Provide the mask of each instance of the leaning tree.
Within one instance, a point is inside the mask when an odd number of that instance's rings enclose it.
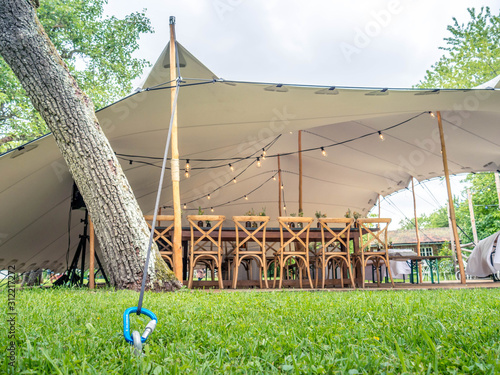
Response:
[[[38,0],[0,0],[0,53],[16,75],[36,109],[44,120],[51,132],[85,201],[95,227],[96,233],[112,284],[119,289],[140,289],[149,238],[149,230],[127,179],[95,115],[93,103],[85,93],[81,90],[45,32],[36,15]],[[147,288],[151,290],[176,290],[180,284],[161,258],[156,246],[154,246],[148,272]]]

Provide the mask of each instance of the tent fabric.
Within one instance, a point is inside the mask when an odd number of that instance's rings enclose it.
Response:
[[[221,80],[184,48],[179,45],[182,82],[178,101],[179,147],[182,167],[190,159],[190,178],[185,178],[181,170],[181,202],[186,204],[183,215],[197,213],[199,207],[207,213],[225,214],[230,225],[231,216],[264,211],[274,220],[278,215],[278,182],[272,179],[278,171],[276,154],[280,154],[286,215],[298,212],[298,175],[297,132],[302,129],[302,150],[315,149],[303,153],[303,207],[305,216],[313,216],[317,210],[332,217],[343,216],[348,209],[366,215],[374,205],[379,194],[385,196],[407,187],[411,177],[421,180],[444,175],[437,122],[428,111],[441,111],[451,174],[497,170],[500,162],[499,91],[494,89],[454,90],[425,90],[286,85]],[[42,267],[60,271],[66,268],[66,260],[74,254],[82,228],[80,211],[74,211],[69,234],[68,223],[72,179],[52,137],[48,135],[25,146],[0,156],[0,269],[16,264],[16,271]],[[144,214],[152,213],[170,116],[170,89],[167,45],[139,91],[97,112],[101,126],[118,156]],[[163,213],[171,213],[172,198],[170,185],[167,181],[162,192]],[[326,158],[318,148],[324,146],[327,154]],[[262,148],[266,148],[266,159],[261,158]],[[263,165],[260,169],[256,165],[257,156]],[[379,130],[385,139],[379,139]]]

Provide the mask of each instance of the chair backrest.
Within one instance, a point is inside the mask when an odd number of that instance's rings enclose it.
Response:
[[[370,252],[373,244],[378,250],[383,249],[383,251],[387,252],[387,233],[388,227],[391,221],[391,218],[360,218],[356,221],[359,226],[360,244],[360,251]]]
[[[216,246],[219,252],[221,249],[221,243],[222,225],[226,217],[222,215],[188,215],[187,219],[190,224],[191,240],[191,247],[194,251],[203,240],[208,241]],[[198,226],[197,221],[210,221],[213,225],[209,228],[205,228]],[[215,231],[217,235],[217,240],[211,235]]]
[[[174,215],[157,215],[157,225],[155,225],[155,229],[153,239],[157,244],[161,252],[165,248],[165,244],[169,245],[172,250],[173,245],[168,235],[170,231],[174,226]],[[150,229],[152,228],[152,222],[155,216],[151,215],[144,215],[145,221],[146,219],[147,224]],[[161,222],[167,222],[167,226],[158,228]]]
[[[333,249],[337,248],[343,245],[347,252],[349,252],[350,235],[350,231],[351,227],[354,223],[354,218],[318,218],[320,225],[322,237],[322,247],[324,252],[328,252],[328,248],[333,245]],[[334,228],[330,228],[329,224],[335,224]]]
[[[258,244],[260,248],[264,251],[265,247],[265,240],[266,228],[268,223],[270,219],[268,216],[233,216],[233,220],[235,224],[236,238],[236,246],[238,250],[249,241],[252,241]],[[256,227],[247,228],[246,225],[247,222],[252,223],[256,223]],[[240,237],[240,230],[242,230],[246,235],[241,241]],[[262,230],[262,240],[260,240],[255,236]]]
[[[281,249],[283,249],[290,244],[295,241],[304,247],[304,249],[308,249],[309,241],[309,233],[310,227],[314,219],[310,217],[278,217],[279,227],[280,227]],[[290,227],[289,223],[301,223],[303,228],[298,228],[301,230],[293,231]],[[291,237],[288,241],[284,242],[284,231],[290,233]],[[305,242],[303,241],[305,236]]]

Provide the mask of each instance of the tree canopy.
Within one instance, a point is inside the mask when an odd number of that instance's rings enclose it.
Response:
[[[471,18],[467,24],[459,23],[457,19],[453,17],[453,24],[446,28],[452,35],[445,39],[446,45],[439,48],[447,52],[426,72],[424,79],[418,83],[417,87],[422,88],[471,88],[492,79],[500,74],[500,15],[492,14],[489,7],[482,7],[479,12],[474,8],[469,8],[468,11]]]
[[[474,8],[468,8],[470,19],[467,24],[460,24],[457,19],[453,17],[453,24],[446,27],[452,36],[444,39],[446,43],[441,49],[447,52],[427,71],[423,80],[416,87],[423,88],[471,88],[492,79],[500,74],[500,15],[492,14],[489,7],[483,7],[478,11]],[[463,181],[469,184],[473,195],[473,201],[477,232],[480,240],[500,230],[500,216],[499,201],[496,190],[494,175],[490,173],[468,174]],[[473,237],[466,188],[454,200],[457,223],[459,227],[459,234],[462,242],[472,242]],[[418,218],[419,228],[448,227],[447,206],[442,206],[430,214]],[[402,229],[414,229],[414,219],[400,221]]]
[[[104,15],[104,6],[107,0],[44,0],[37,11],[38,18],[81,89],[91,98],[96,108],[105,106],[130,93],[132,89],[131,82],[142,74],[143,68],[149,65],[146,60],[133,57],[133,53],[139,48],[138,40],[142,34],[153,32],[145,11],[132,13],[121,19]],[[21,85],[5,61],[0,56],[0,153],[47,133],[48,129],[38,113],[33,107]]]

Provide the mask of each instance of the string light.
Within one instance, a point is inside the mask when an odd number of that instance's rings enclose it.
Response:
[[[385,138],[384,137],[382,133],[380,132],[382,131],[378,131],[379,137],[383,142]]]
[[[237,182],[236,178],[233,178],[233,183],[237,183]]]
[[[234,166],[233,168],[232,164],[229,164],[229,167],[231,171],[234,171]]]
[[[189,159],[187,159],[186,162],[185,169],[186,171],[190,171],[191,168],[189,163]]]
[[[212,206],[211,208],[211,212],[214,212],[214,208]]]
[[[212,199],[211,198],[210,194],[208,194],[207,197],[208,200]]]
[[[286,211],[286,205],[283,207],[284,211]]]
[[[185,205],[184,203],[183,208],[186,209],[187,207],[186,203]]]
[[[324,157],[328,156],[327,155],[326,151],[325,151],[324,147],[321,147],[321,152]]]
[[[283,183],[281,186],[282,191],[284,188]]]
[[[257,157],[256,165],[259,169],[262,165],[259,157]]]
[[[185,177],[188,178],[190,177],[190,174],[188,169],[186,169],[185,172]]]
[[[133,161],[131,160],[129,160],[129,164],[132,165],[133,163]]]
[[[273,181],[276,181],[276,176],[275,175],[272,177]]]
[[[244,197],[245,200],[248,200],[248,196],[246,194]]]
[[[267,154],[265,149],[263,147],[262,152],[262,160],[265,160]]]
[[[435,118],[435,114],[431,111],[429,113],[431,117]]]

